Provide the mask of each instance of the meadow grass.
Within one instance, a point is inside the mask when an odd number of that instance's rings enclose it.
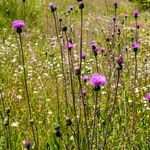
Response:
[[[118,8],[114,9],[114,1],[110,0],[84,0],[84,8],[80,9],[78,1],[66,0],[62,1],[58,0],[52,1],[58,9],[51,13],[48,0],[19,1],[19,0],[0,1],[0,26],[1,30],[0,41],[0,117],[0,150],[14,150],[27,149],[44,150],[71,149],[92,150],[100,149],[148,150],[150,147],[150,105],[146,97],[150,90],[150,58],[150,30],[150,21],[149,19],[150,15],[148,11],[140,11],[137,21],[141,25],[139,29],[136,28],[136,20],[133,15],[133,11],[139,8],[126,0],[118,0]],[[91,85],[91,75],[98,72],[106,77],[106,85],[100,84],[97,88],[94,81]],[[25,21],[25,26],[22,33],[18,34],[15,30],[11,28],[11,22],[20,19]],[[135,41],[140,45],[137,52],[131,46]],[[87,54],[86,58],[81,60],[80,56],[82,52]],[[88,81],[83,81],[82,76],[88,75]],[[81,15],[81,9],[83,11],[83,24],[81,25]],[[123,58],[123,62],[117,61],[120,54]],[[94,46],[89,45],[93,40],[98,44]],[[69,6],[74,6],[73,10],[68,13]],[[30,148],[27,148],[27,140],[31,142]],[[116,20],[111,19],[115,14],[116,9]],[[124,18],[124,14],[128,14],[128,19]],[[81,40],[81,26],[83,30]],[[29,100],[27,96],[27,89],[29,93]],[[101,48],[104,48],[104,52],[101,52]],[[95,81],[102,79],[98,77]],[[22,62],[24,56],[24,65]],[[67,30],[63,31],[66,26]],[[86,93],[82,92],[86,89]]]

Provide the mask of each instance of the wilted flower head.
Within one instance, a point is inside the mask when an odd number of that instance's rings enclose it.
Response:
[[[92,74],[92,75],[90,79],[90,82],[89,82],[92,86],[93,84],[94,90],[100,90],[101,87],[105,85],[107,81],[106,82],[106,77],[102,75],[99,73],[96,73]]]
[[[104,52],[105,49],[102,47],[100,49],[101,52]]]
[[[29,140],[25,140],[24,142],[23,140],[24,147],[29,150],[31,145],[31,142]]]
[[[85,97],[86,95],[87,90],[86,92],[86,90],[82,90],[82,93]]]
[[[135,42],[136,43],[132,43],[132,47],[135,53],[136,51],[137,53],[138,47],[139,49],[139,44]]]
[[[88,76],[84,75],[83,77],[82,75],[82,79],[85,83],[88,79]]]
[[[51,12],[53,12],[57,9],[56,8],[55,4],[51,3],[49,5]]]
[[[12,28],[15,29],[22,29],[25,25],[24,21],[22,20],[15,20],[17,21],[13,21],[12,24]]]
[[[124,61],[122,55],[119,55],[117,59],[117,62],[120,66]]]
[[[150,93],[148,93],[146,97],[147,101],[150,102]]]
[[[134,17],[137,18],[139,14],[138,10],[134,10],[133,13]]]
[[[86,53],[82,53],[81,56],[82,59],[85,59],[87,55]]]
[[[114,6],[116,10],[118,7],[118,3],[116,2],[114,2]]]

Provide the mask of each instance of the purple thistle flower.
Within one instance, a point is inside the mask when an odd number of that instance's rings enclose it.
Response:
[[[68,49],[69,50],[71,50],[73,48],[73,44],[70,42],[68,42],[66,46]]]
[[[93,74],[92,75],[89,82],[92,86],[93,84],[94,90],[101,90],[99,89],[107,83],[106,79],[107,78],[99,73],[95,73]]]
[[[68,11],[69,12],[73,10],[75,8],[73,6],[69,6]]]
[[[142,24],[137,23],[136,26],[137,29],[139,29],[141,25]]]
[[[138,39],[138,43],[140,44],[142,40],[143,39]]]
[[[116,2],[114,2],[114,6],[116,10],[118,7],[118,3]]]
[[[82,75],[82,79],[85,83],[88,79],[88,76],[84,75],[83,77]]]
[[[116,20],[116,16],[114,16],[112,18],[114,22]]]
[[[55,4],[51,3],[49,5],[51,12],[53,12],[57,9],[56,8]]]
[[[93,42],[90,42],[90,46],[92,47],[95,46],[96,48],[97,43],[95,41],[91,41]]]
[[[137,51],[139,47],[139,44],[135,42],[136,43],[132,43],[132,47],[134,52],[138,52]]]
[[[137,18],[139,14],[138,10],[134,10],[133,13],[134,17]]]
[[[97,55],[98,49],[99,48],[94,48],[96,49],[92,49],[93,53]]]
[[[87,55],[86,53],[82,53],[81,56],[82,59],[85,59]]]
[[[120,65],[122,65],[122,64],[124,61],[122,55],[119,55],[117,59],[117,63]]]
[[[126,20],[128,18],[128,14],[126,14],[124,16]]]
[[[105,49],[102,47],[101,46],[100,51],[103,53]]]
[[[82,90],[82,93],[85,97],[87,92],[86,90]]]
[[[31,145],[31,142],[28,140],[24,141],[23,140],[24,147],[29,150]]]
[[[25,25],[24,21],[22,20],[15,20],[17,21],[13,21],[12,24],[12,28],[15,29],[22,29]]]
[[[133,30],[132,26],[130,29],[131,33]]]
[[[147,101],[150,102],[150,93],[148,93],[146,97]]]

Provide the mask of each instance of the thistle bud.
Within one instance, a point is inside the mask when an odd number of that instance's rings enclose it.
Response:
[[[66,32],[67,30],[67,26],[62,26],[62,31]]]
[[[25,140],[27,141],[23,141],[24,147],[28,150],[30,149],[31,143],[29,140]]]
[[[62,135],[60,131],[58,129],[57,131],[56,129],[55,134],[57,137],[61,137]]]
[[[73,70],[75,70],[75,75],[80,76],[81,72],[80,67],[77,67]]]
[[[9,124],[9,119],[7,115],[4,119],[3,125],[6,126],[10,125]]]
[[[84,7],[84,3],[81,1],[79,4],[79,9],[83,9]]]
[[[72,124],[72,122],[70,118],[71,117],[65,116],[66,124],[67,126],[71,126]]]
[[[7,107],[5,111],[6,111],[6,114],[9,114],[10,112],[10,107]]]

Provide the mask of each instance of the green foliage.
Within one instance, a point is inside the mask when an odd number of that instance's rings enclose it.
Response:
[[[41,10],[42,9],[40,5],[40,1],[35,0],[23,2],[22,0],[1,0],[0,3],[0,26],[1,28],[5,27],[9,28],[11,24],[12,21],[17,20],[25,20],[25,18],[27,18],[26,22],[28,22],[30,24],[35,26],[37,23],[37,19],[40,18]]]
[[[150,8],[150,0],[130,0],[128,1],[136,2],[137,3],[139,8],[143,9],[147,10],[145,9],[149,10]]]

